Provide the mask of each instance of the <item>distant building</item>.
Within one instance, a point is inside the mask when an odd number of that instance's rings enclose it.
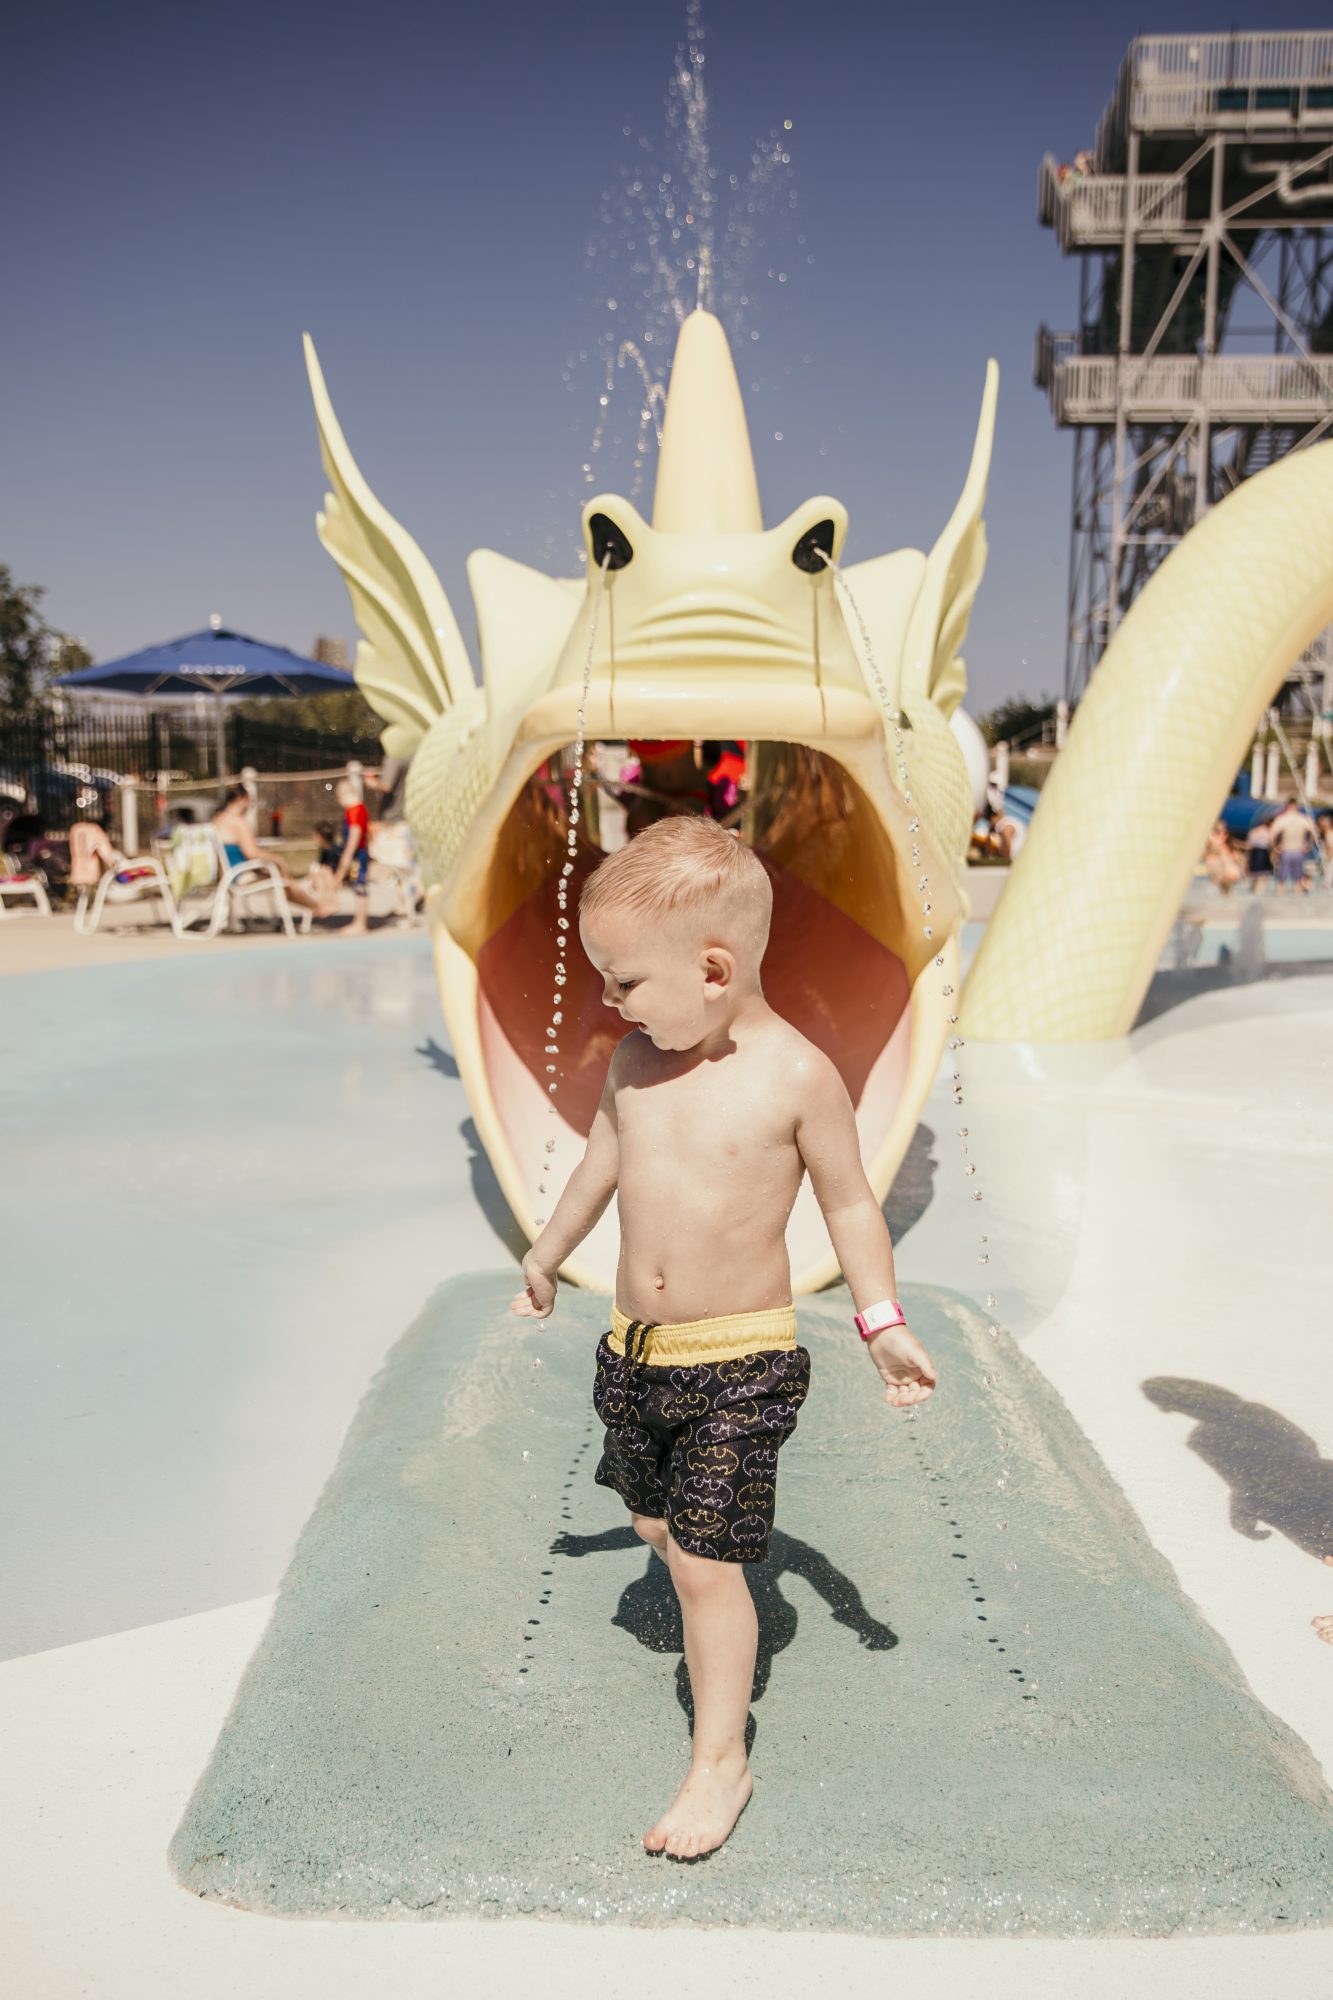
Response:
[[[345,670],[349,669],[349,660],[347,646],[342,639],[319,634],[315,639],[310,657],[323,664]]]

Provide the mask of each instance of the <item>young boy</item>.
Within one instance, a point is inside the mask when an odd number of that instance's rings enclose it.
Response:
[[[680,1603],[695,1717],[690,1767],[674,1802],[642,1838],[645,1848],[687,1860],[724,1843],[752,1792],[744,1737],[756,1657],[757,1620],[742,1565],[766,1558],[773,1521],[778,1448],[792,1432],[809,1384],[810,1354],[798,1344],[784,1231],[804,1172],[808,1171],[890,1404],[910,1407],[931,1394],[937,1376],[927,1353],[900,1319],[890,1236],[864,1172],[850,1099],[835,1065],[766,1004],[759,976],[773,907],[770,880],[755,854],[711,819],[677,816],[653,824],[600,864],[580,895],[580,940],[603,981],[603,1000],[631,1025],[613,1055],[584,1156],[522,1266],[526,1289],[511,1302],[514,1312],[544,1318],[554,1306],[557,1270],[617,1193],[621,1241],[611,1328],[598,1344],[593,1399],[607,1436],[595,1477],[625,1500],[636,1533],[667,1563]]]

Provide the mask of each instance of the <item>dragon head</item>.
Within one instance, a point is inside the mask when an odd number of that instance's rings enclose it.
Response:
[[[771,873],[775,914],[762,979],[769,1002],[836,1061],[852,1097],[870,1183],[882,1200],[913,1133],[946,1036],[966,901],[961,877],[974,803],[966,763],[950,722],[966,687],[960,647],[986,555],[982,514],[999,375],[990,362],[971,468],[956,511],[929,555],[904,549],[837,572],[848,520],[838,501],[818,495],[765,530],[740,390],[721,323],[701,310],[683,321],[670,380],[651,524],[622,497],[599,495],[583,509],[588,575],[555,579],[486,549],[469,557],[484,675],[477,686],[450,606],[421,550],[367,488],[342,438],[309,337],[305,349],[330,487],[318,531],[346,578],[360,630],[356,679],[386,723],[385,750],[411,756],[406,809],[424,866],[443,1008],[478,1131],[519,1224],[532,1236],[543,1166],[559,1181],[578,1161],[622,1020],[602,1006],[600,981],[573,951],[565,990],[554,1158],[545,1065],[560,872],[568,830],[563,799],[542,769],[576,740],[585,673],[587,741],[741,739],[748,744],[749,790],[740,829]],[[838,1275],[822,1217],[806,1183],[788,1225],[794,1289],[806,1293]],[[605,1215],[564,1271],[573,1281],[611,1290],[616,1262],[615,1216]],[[572,886],[600,859],[595,791],[589,787]],[[911,775],[906,797],[891,749],[896,714]]]

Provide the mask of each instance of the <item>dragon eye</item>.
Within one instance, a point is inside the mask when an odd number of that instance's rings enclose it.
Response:
[[[821,574],[827,566],[824,557],[832,558],[835,534],[835,525],[832,519],[824,519],[807,530],[798,540],[792,552],[792,563],[806,574]]]
[[[588,524],[592,547],[594,566],[600,569],[604,564],[613,571],[626,567],[633,560],[634,550],[622,529],[607,515],[599,512],[593,515]]]

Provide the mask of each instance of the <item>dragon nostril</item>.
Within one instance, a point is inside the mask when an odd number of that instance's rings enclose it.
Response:
[[[827,566],[825,558],[831,559],[834,542],[835,526],[831,519],[824,519],[808,529],[798,540],[792,552],[792,561],[797,568],[808,574],[821,574]]]
[[[597,513],[590,518],[589,527],[594,563],[597,568],[608,567],[612,570],[619,570],[633,561],[634,549],[624,533],[605,513]]]

